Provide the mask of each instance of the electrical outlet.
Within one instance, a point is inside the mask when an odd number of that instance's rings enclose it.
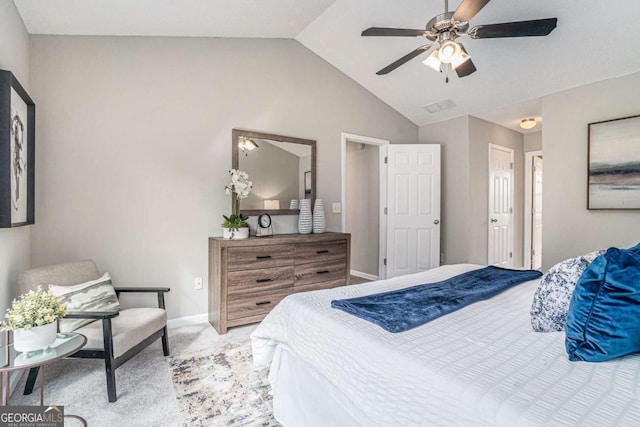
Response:
[[[341,213],[341,204],[339,203],[333,203],[332,206],[332,213]]]
[[[198,290],[202,290],[203,288],[203,281],[202,277],[196,277],[195,280],[195,289]]]

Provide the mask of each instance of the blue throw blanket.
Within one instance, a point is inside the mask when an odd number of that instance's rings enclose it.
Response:
[[[331,301],[331,306],[376,324],[390,332],[403,332],[424,324],[439,317],[457,310],[478,301],[490,298],[518,284],[541,277],[542,273],[534,270],[513,270],[491,266],[461,274],[440,282],[419,285],[403,289],[355,298]]]

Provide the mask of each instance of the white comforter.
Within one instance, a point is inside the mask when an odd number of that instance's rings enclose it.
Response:
[[[531,330],[529,308],[538,280],[519,285],[489,300],[476,303],[407,332],[392,334],[373,324],[330,307],[330,300],[358,296],[437,281],[481,267],[466,264],[442,267],[426,272],[364,284],[289,296],[276,306],[252,334],[254,362],[257,366],[270,363],[276,346],[281,345],[340,390],[349,401],[347,407],[358,407],[358,419],[363,425],[400,426],[561,426],[640,426],[640,356],[635,355],[604,363],[569,362],[564,352],[564,333],[536,333]]]

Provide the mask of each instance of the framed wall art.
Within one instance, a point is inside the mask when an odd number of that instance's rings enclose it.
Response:
[[[0,228],[17,227],[34,223],[34,192],[35,184],[34,180],[35,150],[35,104],[12,73],[4,70],[0,70]]]
[[[592,123],[588,124],[588,191],[587,204],[588,209],[640,209],[640,115]]]

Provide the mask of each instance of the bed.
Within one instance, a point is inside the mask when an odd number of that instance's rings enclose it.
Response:
[[[564,333],[534,333],[531,327],[529,309],[539,279],[521,284],[485,301],[478,302],[409,331],[392,334],[376,325],[330,307],[330,301],[398,289],[417,284],[435,282],[482,267],[477,265],[459,264],[410,275],[358,285],[292,295],[275,307],[252,334],[254,364],[258,366],[271,365],[269,377],[273,391],[274,416],[285,426],[612,426],[640,426],[640,356],[636,354],[603,363],[569,362],[564,349]]]

